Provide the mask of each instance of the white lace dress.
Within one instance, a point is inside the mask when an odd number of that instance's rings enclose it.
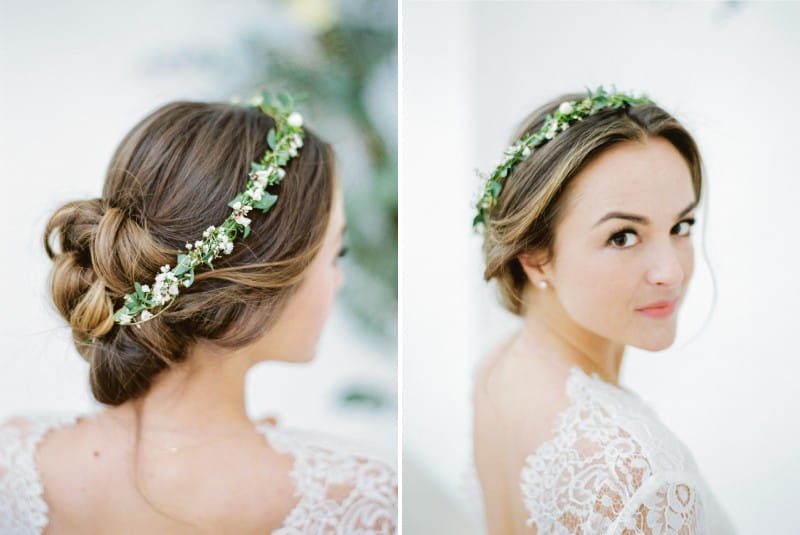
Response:
[[[736,531],[702,478],[689,450],[659,419],[655,412],[635,393],[603,381],[597,374],[587,375],[580,367],[572,367],[565,385],[570,404],[558,414],[553,438],[543,443],[525,459],[519,481],[528,517],[527,525],[536,526],[538,535],[574,534],[633,535],[734,535]]]
[[[298,502],[284,520],[283,526],[271,535],[330,534],[392,534],[396,532],[397,512],[397,476],[393,468],[378,460],[337,451],[322,439],[310,440],[306,434],[265,424],[257,427],[275,451],[291,454],[294,458],[292,477]],[[74,424],[81,414],[26,414],[22,425],[3,425],[0,429],[0,535],[40,535],[48,522],[48,507],[43,498],[44,490],[35,462],[36,447],[48,430]],[[328,498],[328,489],[341,489],[343,485],[352,489],[344,499]]]

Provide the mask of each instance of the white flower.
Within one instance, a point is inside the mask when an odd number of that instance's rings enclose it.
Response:
[[[161,273],[166,273],[170,271],[170,269],[171,269],[169,264],[165,265],[160,268]]]
[[[298,127],[302,126],[303,122],[302,115],[297,112],[292,112],[289,116],[287,120],[288,124],[294,127]]]
[[[238,210],[241,209],[242,205],[241,202],[237,201],[238,202],[234,203],[233,208],[234,210]]]
[[[179,291],[178,284],[175,282],[169,286],[169,294],[174,295],[178,295]]]
[[[142,291],[146,293],[149,292],[150,292],[150,287],[148,285],[145,285],[141,286]]]
[[[295,147],[299,148],[303,146],[303,141],[302,137],[298,134],[296,134],[292,137],[294,137],[294,143],[293,143]]]
[[[235,217],[234,215],[234,220],[238,223],[242,225],[247,226],[250,224],[251,220],[243,215],[236,215]]]
[[[233,247],[233,243],[231,242],[226,242],[224,245],[224,250],[225,254],[230,254],[232,251]]]
[[[185,245],[185,247],[187,250],[191,250],[193,246],[192,245],[192,244],[187,242]]]
[[[252,210],[253,207],[248,205],[244,205],[242,208],[241,212],[246,215],[248,213]]]
[[[153,317],[153,314],[148,311],[149,310],[145,310],[141,312],[141,321],[145,321]]]
[[[522,154],[523,157],[527,158],[531,153],[531,149],[527,146],[526,145],[523,149]]]
[[[120,323],[123,324],[130,324],[132,320],[131,316],[127,314],[121,314],[119,318]]]
[[[194,245],[195,245],[196,249],[197,248],[201,247],[203,245],[203,241],[199,240],[197,240]]]
[[[284,169],[282,168],[278,168],[274,171],[278,178],[281,179],[285,176],[286,173]]]
[[[263,195],[263,189],[259,188],[254,188],[256,189],[250,189],[246,191],[246,194],[252,198],[253,200],[257,201],[261,199]]]
[[[573,112],[574,110],[572,103],[568,101],[566,101],[562,103],[561,104],[558,111],[562,114],[569,114]]]
[[[184,288],[185,287],[189,287],[192,283],[192,281],[191,280],[187,278],[187,279],[183,281]]]

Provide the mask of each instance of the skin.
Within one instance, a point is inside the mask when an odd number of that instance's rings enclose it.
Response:
[[[521,329],[490,352],[477,368],[474,398],[475,461],[483,489],[490,533],[535,533],[535,527],[524,526],[528,516],[519,487],[519,476],[526,457],[551,436],[557,415],[570,403],[563,388],[572,365],[616,385],[627,344],[650,351],[661,351],[674,343],[677,327],[677,311],[685,295],[695,266],[690,224],[685,220],[694,217],[695,196],[688,166],[678,151],[664,138],[648,138],[644,143],[628,141],[615,145],[586,166],[570,183],[566,193],[564,217],[557,223],[553,258],[548,259],[543,251],[534,251],[518,257],[528,278],[523,294],[524,311]],[[656,319],[635,310],[658,300],[678,298],[675,311],[669,317]],[[609,212],[620,212],[647,217],[649,225],[615,218],[595,224]],[[541,279],[548,282],[546,290],[536,286]],[[634,232],[619,232],[629,226]]]
[[[344,276],[337,262],[342,244],[345,222],[342,194],[337,187],[331,216],[321,250],[307,269],[306,276],[272,328],[252,344],[232,351],[198,343],[181,367],[161,373],[143,398],[104,410],[69,427],[51,431],[37,450],[37,460],[45,485],[51,520],[45,533],[85,533],[85,525],[95,526],[99,533],[264,533],[277,529],[297,500],[289,473],[294,462],[291,456],[275,452],[247,416],[245,405],[245,375],[252,366],[267,359],[301,363],[313,359],[320,335]],[[141,411],[138,484],[149,500],[172,515],[202,524],[204,531],[157,514],[136,491],[133,480],[134,409]],[[259,473],[269,477],[253,477]]]

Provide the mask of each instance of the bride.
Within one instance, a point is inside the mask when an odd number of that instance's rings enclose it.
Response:
[[[733,534],[734,530],[704,482],[691,454],[638,395],[617,382],[627,344],[654,352],[668,348],[675,340],[677,315],[693,273],[694,251],[690,232],[702,191],[702,163],[696,144],[681,124],[649,99],[599,89],[594,93],[566,94],[534,111],[525,121],[497,168],[488,178],[473,223],[482,229],[486,280],[496,280],[503,305],[522,319],[520,329],[483,358],[476,369],[474,391],[474,455],[489,533],[588,534]]]
[[[164,105],[140,121],[122,140],[109,166],[101,198],[69,202],[56,211],[45,228],[44,245],[53,262],[50,285],[54,305],[71,327],[76,349],[89,364],[91,392],[104,409],[95,413],[19,415],[0,426],[0,532],[13,534],[142,533],[394,533],[396,521],[397,485],[395,470],[380,461],[340,451],[325,441],[263,421],[251,422],[245,408],[245,376],[249,368],[265,359],[302,363],[313,358],[318,338],[342,278],[337,258],[343,254],[344,206],[330,147],[305,127],[289,96],[264,94],[251,107],[222,103],[175,102]]]

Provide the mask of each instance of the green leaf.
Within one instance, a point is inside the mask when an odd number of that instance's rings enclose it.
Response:
[[[290,97],[286,94],[281,93],[277,96],[279,104],[284,108],[289,108],[292,106],[292,102]]]
[[[502,184],[498,182],[494,182],[491,184],[493,196],[496,197],[499,195],[502,189]]]
[[[194,271],[193,269],[189,271],[187,276],[183,282],[184,286],[188,286],[187,287],[192,285],[194,281]]]
[[[249,235],[250,231],[250,227],[251,226],[248,225],[244,226],[243,237],[244,238],[245,238]]]
[[[144,297],[144,292],[143,292],[141,284],[139,282],[135,282],[134,287],[135,285],[135,291],[138,299],[143,299]]]
[[[175,276],[180,276],[187,272],[191,267],[190,257],[185,254],[179,254],[177,258],[178,263],[174,271]]]
[[[243,200],[243,195],[244,194],[240,193],[232,200],[227,204],[229,207],[233,208],[237,201],[238,202],[242,202]]]
[[[268,133],[267,140],[269,147],[274,151],[277,145],[276,134],[274,128],[270,129]]]
[[[252,207],[262,210],[262,212],[266,212],[274,205],[279,196],[271,194],[265,191],[260,200],[254,202]]]
[[[251,172],[259,171],[263,171],[267,169],[267,166],[255,162],[251,162]]]

